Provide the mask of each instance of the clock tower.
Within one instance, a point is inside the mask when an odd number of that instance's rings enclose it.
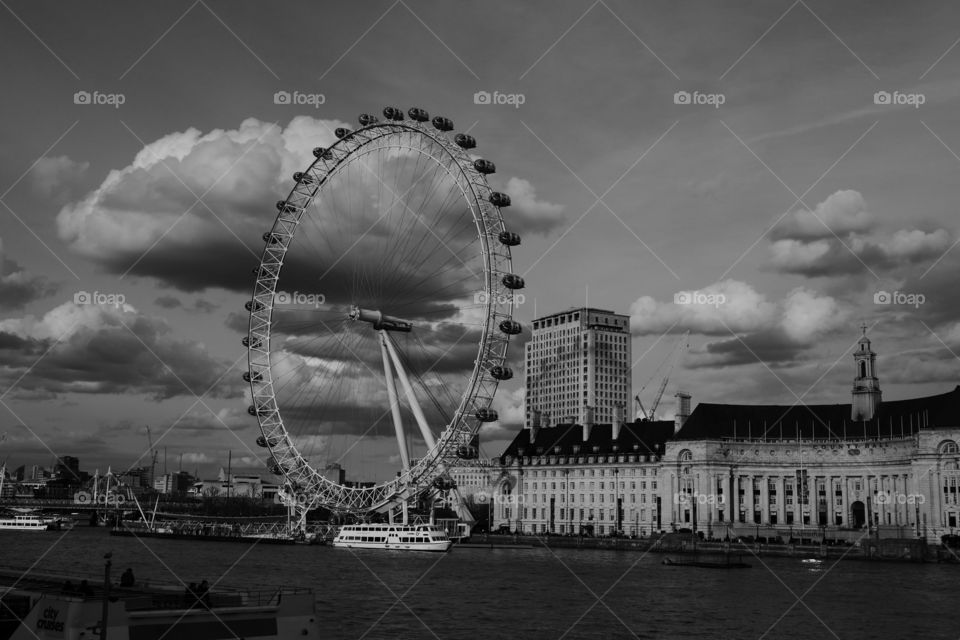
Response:
[[[876,353],[871,350],[871,342],[867,335],[867,324],[861,325],[862,335],[858,342],[857,348],[853,355],[855,360],[856,370],[852,393],[852,421],[868,421],[873,419],[881,404],[881,392],[876,367]]]

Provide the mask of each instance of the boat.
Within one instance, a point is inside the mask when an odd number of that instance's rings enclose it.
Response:
[[[33,510],[13,509],[13,513],[8,515],[0,516],[0,530],[35,531],[52,531],[72,528],[72,521],[57,516],[45,516]]]
[[[677,566],[718,569],[731,569],[750,568],[751,564],[740,561],[730,561],[729,554],[726,554],[726,560],[701,560],[697,559],[691,560],[674,560],[669,557],[663,560],[662,564],[668,566]]]
[[[368,524],[343,525],[331,543],[334,547],[364,549],[377,549],[445,552],[450,549],[452,542],[446,532],[440,526],[425,524]]]
[[[286,640],[290,638],[321,638],[313,589],[287,586],[249,590],[233,589],[219,586],[202,594],[185,592],[183,585],[158,585],[139,587],[111,587],[106,594],[102,583],[82,582],[82,587],[74,586],[75,576],[29,573],[1,570],[0,575],[0,602],[8,615],[0,615],[0,637],[4,640],[35,640],[39,638],[99,638],[106,612],[106,633],[102,635],[113,640],[133,640],[141,638],[244,638],[248,640]]]

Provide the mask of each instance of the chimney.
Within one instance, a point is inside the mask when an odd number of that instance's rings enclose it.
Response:
[[[531,445],[534,443],[539,433],[541,426],[541,412],[537,409],[533,409],[529,437],[529,441]]]
[[[583,442],[588,442],[593,425],[593,408],[584,404],[582,412]]]
[[[620,430],[622,426],[624,418],[624,407],[622,403],[617,403],[614,408],[612,425],[611,430],[612,439],[616,441],[619,437]]]
[[[679,391],[674,395],[677,400],[677,410],[675,416],[675,433],[679,431],[686,421],[690,414],[691,395],[684,391]]]

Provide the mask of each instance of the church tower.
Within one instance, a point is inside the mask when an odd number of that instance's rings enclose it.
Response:
[[[881,404],[881,392],[876,367],[876,353],[872,351],[870,341],[867,335],[867,324],[862,324],[861,329],[863,334],[853,355],[856,366],[856,373],[852,393],[852,421],[868,421],[874,418]]]

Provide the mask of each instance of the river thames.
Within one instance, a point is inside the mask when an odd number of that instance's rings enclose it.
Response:
[[[93,580],[101,580],[104,553],[113,551],[113,579],[130,566],[138,579],[171,583],[207,581],[252,589],[282,584],[313,587],[317,593],[318,613],[327,638],[442,638],[617,639],[621,638],[772,639],[845,638],[960,638],[960,609],[957,605],[960,565],[881,563],[855,560],[817,563],[791,558],[744,558],[753,568],[732,571],[662,566],[663,555],[624,551],[454,548],[449,554],[400,553],[338,549],[327,546],[278,546],[110,537],[105,529],[77,528],[68,532],[0,532],[0,565],[23,569],[35,565],[33,571],[85,573]]]

